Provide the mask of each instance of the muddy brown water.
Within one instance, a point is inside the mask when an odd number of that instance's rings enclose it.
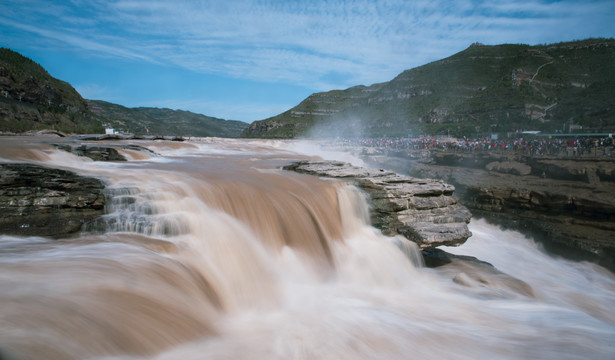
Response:
[[[615,276],[597,265],[565,261],[549,255],[531,240],[514,231],[505,231],[479,220],[469,224],[474,235],[465,245],[447,251],[478,257],[519,281],[493,273],[492,269],[462,264],[433,269],[422,268],[416,248],[409,244],[400,251],[399,240],[384,237],[368,223],[368,201],[362,193],[345,183],[281,171],[280,167],[288,162],[312,157],[318,150],[310,144],[249,140],[195,139],[189,142],[133,141],[157,154],[119,149],[129,162],[97,162],[62,151],[51,145],[58,138],[1,138],[0,161],[24,162],[65,169],[106,181],[109,200],[104,218],[74,238],[57,240],[0,236],[0,358],[15,359],[530,359],[608,359],[615,355]]]

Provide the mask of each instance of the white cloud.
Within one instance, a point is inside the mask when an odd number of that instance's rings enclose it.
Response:
[[[156,60],[146,55],[142,55],[129,50],[113,46],[68,33],[20,23],[4,18],[0,18],[0,24],[11,26],[15,28],[30,32],[40,36],[67,44],[82,50],[86,50],[93,51],[100,55],[100,54],[108,56],[146,61],[154,63]]]
[[[92,99],[94,100],[99,99],[108,98],[112,95],[112,91],[109,89],[101,86],[97,84],[76,84],[74,87],[77,92],[85,99]]]
[[[577,39],[589,36],[614,36],[615,6],[610,0],[588,1],[561,1],[553,2],[537,0],[513,1],[446,1],[442,0],[418,1],[389,0],[385,1],[358,0],[338,1],[201,1],[121,0],[105,2],[74,0],[69,4],[57,5],[28,0],[25,4],[8,0],[6,7],[15,17],[26,5],[29,13],[25,22],[19,22],[0,17],[3,23],[86,50],[110,56],[177,65],[193,71],[261,81],[284,82],[322,90],[385,81],[404,70],[450,55],[476,41],[490,44],[505,43],[539,43]],[[350,74],[332,82],[326,78],[332,72]],[[49,14],[54,15],[52,20],[42,21]]]

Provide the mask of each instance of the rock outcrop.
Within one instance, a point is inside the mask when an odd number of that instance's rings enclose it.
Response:
[[[467,226],[472,215],[465,207],[458,203],[457,198],[453,195],[454,187],[441,181],[419,179],[400,175],[389,171],[368,169],[353,166],[347,163],[332,161],[299,161],[283,167],[287,170],[324,177],[341,179],[355,185],[367,193],[370,199],[372,224],[379,229],[386,235],[400,234],[417,243],[421,249],[428,249],[443,245],[455,246],[464,243],[471,234]]]
[[[0,164],[0,226],[2,234],[24,236],[40,236],[58,238],[67,237],[81,230],[83,225],[104,213],[105,198],[103,193],[104,185],[99,179],[80,176],[69,171],[48,168],[30,164]]]
[[[536,294],[533,288],[525,282],[500,271],[491,264],[470,256],[458,255],[451,254],[439,249],[430,249],[423,251],[425,266],[432,268],[437,268],[439,273],[450,277],[452,281],[460,286],[464,290],[475,295],[478,295],[484,298],[499,299],[527,297],[525,298],[535,298]]]
[[[379,155],[372,149],[371,154],[361,157],[370,164],[413,176],[438,179],[454,185],[461,202],[471,210],[475,216],[485,217],[505,227],[525,232],[542,242],[549,251],[572,258],[594,261],[610,269],[615,269],[615,185],[612,175],[615,171],[615,159],[606,156],[590,158],[569,157],[565,158],[521,156],[492,153],[466,153],[438,151],[396,153],[392,156],[384,149]]]
[[[116,149],[112,147],[90,146],[83,145],[75,147],[66,144],[56,145],[57,149],[58,148],[65,151],[70,152],[78,156],[82,156],[87,157],[95,161],[126,161],[126,158],[119,153]]]
[[[56,147],[61,150],[72,153],[78,156],[87,157],[95,161],[127,161],[126,157],[119,152],[118,149],[122,149],[147,153],[156,157],[156,153],[144,147],[138,145],[128,144],[104,146],[90,145],[83,145],[75,146],[65,143],[63,144],[52,144]]]

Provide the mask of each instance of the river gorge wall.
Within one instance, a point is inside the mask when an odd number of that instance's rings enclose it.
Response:
[[[523,231],[542,241],[547,250],[576,259],[594,261],[615,270],[615,159],[607,156],[597,157],[567,157],[531,156],[507,153],[483,152],[472,153],[437,150],[390,151],[384,148],[356,148],[343,150],[356,154],[373,167],[377,167],[416,177],[438,179],[456,186],[455,194],[460,197],[460,202],[471,210],[474,217],[484,217],[505,227]]]

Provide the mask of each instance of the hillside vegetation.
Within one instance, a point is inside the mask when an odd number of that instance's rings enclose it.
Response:
[[[293,108],[279,115],[251,124],[242,135],[249,137],[275,137],[284,138],[310,135],[319,136],[403,136],[410,134],[438,134],[458,136],[476,136],[494,133],[507,133],[519,130],[536,130],[550,133],[558,131],[615,132],[615,39],[589,39],[581,41],[536,46],[522,45],[505,45],[489,46],[474,44],[465,50],[450,57],[405,71],[389,82],[313,94]]]
[[[219,137],[239,137],[248,124],[240,121],[225,120],[194,113],[187,111],[145,107],[129,108],[115,104],[97,100],[87,100],[89,107],[97,120],[112,127],[117,130],[137,135],[160,135],[189,136],[208,137],[212,136]]]
[[[97,133],[104,132],[101,124],[92,118],[85,101],[77,91],[69,84],[53,77],[37,63],[9,49],[0,48],[0,132],[6,132],[19,133],[32,130],[52,129],[68,133]]]
[[[0,48],[0,133],[22,133],[30,131],[47,129],[76,134],[95,133],[105,133],[104,126],[110,126],[117,130],[137,135],[238,137],[248,124],[238,121],[224,120],[180,110],[149,108],[130,108],[102,101],[86,100],[68,83],[54,78],[40,65],[16,52],[5,48]]]

